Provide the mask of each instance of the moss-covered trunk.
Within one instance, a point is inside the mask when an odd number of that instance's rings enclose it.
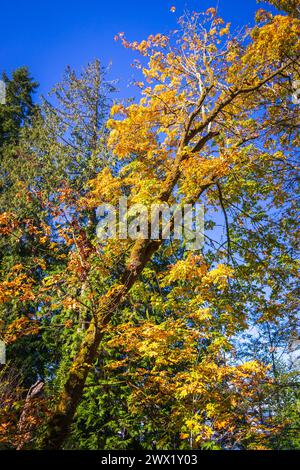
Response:
[[[70,370],[56,409],[47,424],[47,430],[40,446],[41,449],[59,449],[62,445],[69,433],[70,427],[79,402],[82,396],[83,391],[88,372],[96,356],[97,350],[102,336],[101,331],[96,329],[93,321],[86,332],[84,340]]]
[[[84,339],[69,371],[65,384],[54,413],[52,414],[47,423],[47,430],[41,441],[40,449],[60,449],[68,435],[78,404],[81,400],[87,376],[97,356],[97,352],[104,332],[105,327],[110,320],[113,314],[117,309],[150,258],[160,245],[160,241],[152,242],[142,240],[135,243],[129,262],[121,283],[110,290],[102,299],[101,305],[97,317],[97,325],[94,319],[90,324],[86,332]]]

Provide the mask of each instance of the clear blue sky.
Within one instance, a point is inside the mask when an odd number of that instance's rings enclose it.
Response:
[[[0,6],[0,71],[5,70],[9,73],[18,66],[27,65],[35,79],[40,83],[39,93],[46,93],[61,77],[64,68],[69,65],[79,70],[88,62],[98,57],[105,65],[112,61],[111,76],[120,79],[119,88],[122,96],[130,96],[130,91],[127,86],[133,72],[130,66],[132,57],[130,52],[122,47],[120,43],[113,40],[116,33],[123,31],[129,39],[143,39],[149,34],[160,32],[164,33],[175,27],[176,16],[180,15],[184,9],[202,11],[212,6],[216,6],[217,0],[153,0],[147,1],[127,0],[84,0],[80,1],[60,0],[22,0],[4,0]],[[219,0],[219,8],[223,17],[235,25],[253,22],[254,11],[257,7],[256,0]],[[169,10],[174,4],[177,13],[173,14]]]

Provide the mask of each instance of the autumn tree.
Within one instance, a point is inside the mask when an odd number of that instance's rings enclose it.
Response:
[[[294,17],[299,19],[300,13],[300,9],[298,0],[267,0],[266,4],[267,3],[273,5],[278,9],[283,11]]]
[[[104,80],[104,71],[97,60],[84,70],[82,76],[78,76],[68,67],[63,82],[53,90],[52,98],[44,99],[39,107],[33,105],[32,97],[25,98],[21,87],[14,86],[14,102],[20,101],[20,109],[12,109],[12,116],[20,116],[24,109],[24,117],[20,119],[18,133],[13,125],[10,134],[1,133],[5,160],[1,166],[5,185],[0,196],[1,268],[0,298],[1,308],[1,337],[7,344],[7,355],[21,370],[20,386],[24,397],[36,380],[41,378],[45,381],[56,369],[60,359],[78,339],[76,334],[65,343],[66,336],[58,334],[59,330],[63,330],[69,315],[60,314],[64,303],[52,308],[55,302],[54,295],[51,300],[39,285],[47,275],[59,275],[65,271],[67,253],[73,248],[66,240],[57,242],[60,236],[59,222],[63,225],[67,216],[64,212],[60,213],[62,220],[58,220],[59,215],[57,210],[66,192],[69,196],[69,212],[74,198],[84,194],[84,182],[93,177],[106,160],[105,143],[107,133],[104,128],[104,118],[107,114],[106,96],[113,86]],[[79,227],[73,224],[71,236],[75,239],[81,236]],[[9,89],[8,101],[3,110],[3,116],[7,116],[11,109]],[[16,399],[18,410],[22,410],[22,402]],[[2,125],[9,129],[10,119]],[[6,415],[2,415],[5,425]],[[57,382],[60,376],[58,371]]]
[[[178,30],[169,36],[158,34],[140,42],[130,42],[121,34],[120,41],[142,57],[135,62],[141,77],[136,80],[141,93],[140,101],[128,105],[119,103],[112,107],[107,125],[110,130],[108,144],[119,165],[108,163],[89,182],[90,190],[76,198],[72,197],[72,184],[67,184],[57,205],[57,215],[62,216],[62,202],[72,215],[62,228],[61,234],[74,249],[69,251],[67,268],[69,274],[61,273],[48,279],[48,286],[60,286],[75,293],[68,298],[69,309],[84,312],[87,327],[81,334],[81,342],[70,355],[63,385],[41,441],[41,448],[61,448],[66,439],[95,362],[101,352],[100,346],[115,329],[117,333],[110,344],[121,352],[119,359],[106,367],[119,368],[131,387],[135,411],[160,422],[161,430],[167,421],[172,428],[166,431],[192,448],[203,447],[213,442],[218,446],[262,448],[270,434],[278,431],[273,420],[267,417],[265,397],[273,382],[264,365],[258,359],[236,363],[234,338],[252,322],[278,321],[284,316],[294,322],[296,305],[293,301],[296,273],[295,257],[296,245],[295,225],[296,207],[291,193],[297,184],[294,148],[299,145],[298,110],[292,100],[292,83],[299,78],[299,20],[295,14],[275,15],[259,10],[254,28],[235,34],[212,7],[204,14],[193,13],[180,19]],[[129,202],[142,204],[205,201],[207,211],[216,211],[224,222],[224,238],[215,241],[208,233],[208,244],[202,253],[187,254],[160,239],[114,240],[99,243],[95,234],[87,229],[87,214],[104,202],[116,203],[120,195],[128,196]],[[150,278],[160,285],[152,299],[144,280]],[[132,298],[139,305],[137,318],[129,321]],[[157,313],[146,318],[145,304]],[[171,263],[159,265],[158,257],[166,257]],[[207,220],[207,227],[214,227],[215,220]],[[162,435],[160,447],[168,446]],[[92,133],[88,144],[90,149],[94,138]],[[151,418],[158,405],[158,416]]]

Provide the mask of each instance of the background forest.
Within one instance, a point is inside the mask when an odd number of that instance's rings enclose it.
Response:
[[[300,0],[270,0],[254,12],[253,26],[235,29],[223,21],[214,7],[202,13],[185,13],[177,22],[174,6],[174,29],[169,35],[155,34],[140,42],[130,42],[122,32],[116,38],[133,58],[135,98],[125,100],[117,94],[118,82],[107,78],[113,72],[96,59],[78,73],[68,66],[61,80],[46,98],[35,99],[39,86],[25,66],[1,77],[6,85],[6,104],[0,104],[0,339],[6,344],[6,363],[0,366],[0,449],[216,449],[300,449],[299,416],[299,285],[298,281],[299,215],[299,102],[295,83],[300,80]],[[99,240],[96,233],[98,205],[105,203],[117,204],[120,196],[127,196],[130,203],[205,203],[205,242],[202,251],[188,251],[183,240]]]

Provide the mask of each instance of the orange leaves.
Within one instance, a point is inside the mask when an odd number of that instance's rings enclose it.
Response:
[[[47,224],[42,221],[37,226],[36,221],[30,218],[25,218],[18,220],[17,219],[16,215],[10,212],[5,212],[0,215],[0,235],[12,235],[16,241],[21,238],[22,234],[27,233],[34,235],[39,242],[44,245],[49,241],[51,229]]]
[[[175,265],[171,266],[169,271],[166,276],[163,277],[162,285],[165,286],[171,284],[169,283],[184,281],[192,281],[196,282],[197,288],[196,287],[197,292],[201,292],[201,286],[206,287],[211,285],[215,285],[219,288],[223,288],[226,287],[228,278],[233,277],[233,271],[230,267],[220,264],[215,268],[209,271],[207,266],[201,256],[195,255],[190,252],[185,260],[179,260]]]
[[[64,327],[67,328],[72,328],[73,326],[73,321],[71,320],[66,320],[64,323]]]
[[[115,40],[120,39],[124,47],[137,51],[146,57],[150,51],[151,53],[151,48],[158,48],[160,47],[165,48],[169,42],[169,38],[162,34],[150,35],[147,40],[142,40],[141,42],[133,41],[135,42],[130,42],[126,40],[123,33],[119,33],[115,38]]]
[[[263,64],[263,61],[267,60],[271,63],[275,61],[280,61],[286,56],[290,56],[300,53],[300,20],[285,16],[278,15],[274,17],[272,21],[258,29],[254,30],[253,35],[253,44],[249,46],[248,50],[243,59],[244,64],[250,64],[257,67]]]
[[[116,104],[112,106],[110,110],[110,114],[111,116],[115,116],[117,114],[126,114],[126,108],[124,108],[124,106],[120,104]]]
[[[12,233],[12,231],[18,227],[18,223],[14,214],[10,212],[4,212],[0,214],[0,234],[2,235],[6,235]]]
[[[3,225],[7,225],[10,221],[12,217],[13,219],[13,214],[7,212],[3,212],[5,213],[0,214],[0,224]]]
[[[105,202],[110,203],[116,203],[121,195],[121,180],[117,177],[113,177],[111,170],[106,166],[102,171],[98,173],[96,178],[89,181],[90,190],[84,198],[80,199],[79,204],[80,207],[91,209],[98,207],[100,204]]]
[[[215,17],[217,12],[215,8],[212,7],[207,9],[205,14],[210,16]]]
[[[270,424],[263,425],[256,419],[257,393],[260,386],[268,386],[267,371],[263,365],[255,361],[237,365],[227,364],[224,352],[230,345],[226,338],[212,334],[212,339],[206,338],[208,346],[206,350],[201,351],[201,335],[191,328],[182,320],[168,318],[159,325],[147,320],[138,324],[128,323],[107,330],[112,337],[108,344],[109,348],[113,348],[121,356],[107,364],[107,370],[118,370],[133,392],[129,404],[131,412],[144,414],[152,407],[168,407],[171,411],[171,418],[167,427],[170,431],[174,425],[182,440],[187,440],[195,448],[201,448],[205,443],[218,440],[224,434],[239,441],[250,435],[258,439],[258,445],[263,445],[264,435],[270,428]],[[203,315],[210,314],[203,309]],[[241,422],[245,423],[242,427]]]
[[[59,198],[58,196],[59,201],[63,202],[67,202],[68,201],[73,197],[74,197],[73,190],[69,187],[62,187],[64,188],[60,188],[59,193]]]
[[[220,264],[215,268],[210,271],[203,277],[202,281],[203,285],[209,285],[213,284],[217,286],[217,287],[221,289],[226,287],[228,282],[228,279],[233,277],[233,270],[229,267],[222,264]]]
[[[112,115],[119,114],[121,119],[109,119],[108,124],[110,131],[108,143],[115,155],[122,159],[135,155],[141,159],[153,159],[153,155],[157,156],[167,151],[169,159],[172,155],[172,149],[177,147],[179,136],[179,129],[183,121],[181,106],[184,106],[185,92],[180,90],[182,79],[181,72],[178,68],[178,59],[173,50],[165,50],[170,38],[160,34],[149,37],[146,41],[129,43],[123,37],[122,41],[124,45],[145,55],[149,56],[147,67],[142,68],[142,72],[147,82],[153,86],[145,87],[142,82],[144,96],[138,104],[133,104],[125,108],[117,105],[112,107]]]
[[[182,440],[193,438],[195,445],[204,443],[210,440],[214,434],[215,441],[225,433],[235,439],[242,440],[251,434],[263,442],[265,432],[270,432],[270,423],[266,426],[256,419],[257,394],[259,383],[262,383],[266,375],[263,365],[256,362],[251,362],[238,366],[219,365],[208,358],[198,365],[188,374],[182,374],[176,390],[177,395],[180,400],[184,400],[186,408],[186,417],[183,417],[182,432],[181,436]],[[243,427],[239,424],[245,420],[247,416],[247,422]],[[194,408],[199,409],[196,413]]]
[[[49,239],[45,236],[41,236],[39,240],[41,244],[46,244],[48,240]]]
[[[184,281],[199,280],[205,275],[207,271],[207,267],[204,262],[202,257],[191,253],[190,252],[185,260],[179,260],[175,265],[171,266],[169,271],[167,275],[163,279],[162,285],[168,285],[173,282],[178,281]]]
[[[273,16],[272,15],[271,13],[261,8],[256,13],[256,14],[255,18],[258,23],[265,22],[271,20]]]
[[[29,319],[26,317],[21,317],[12,322],[8,327],[4,333],[4,341],[7,345],[13,343],[20,338],[24,336],[30,335],[34,335],[38,333],[40,328],[37,322]]]
[[[223,35],[228,35],[230,33],[230,29],[231,23],[227,23],[226,27],[221,29],[220,32],[220,37],[225,36]]]
[[[211,439],[215,431],[209,426],[203,423],[203,421],[199,415],[194,415],[193,417],[186,420],[183,427],[184,432],[181,433],[181,439],[191,439],[191,436],[194,436],[193,440],[195,444],[204,442]]]
[[[81,304],[75,299],[71,297],[67,297],[67,298],[63,300],[62,304],[65,309],[72,310],[78,310],[81,308]],[[70,325],[68,319],[65,323],[65,326],[68,327],[72,326],[72,321]]]
[[[143,359],[151,360],[154,367],[158,368],[181,363],[190,357],[195,358],[195,352],[192,347],[197,337],[196,332],[186,330],[183,320],[170,320],[158,325],[149,321],[145,321],[139,325],[128,323],[117,328],[112,339],[108,342],[110,347],[119,348],[128,354],[129,361]],[[177,347],[175,345],[179,338],[186,339],[183,348]]]
[[[207,322],[212,319],[212,314],[210,309],[208,308],[198,308],[200,309],[193,310],[188,314],[188,318],[190,319],[197,324],[199,323],[204,324],[202,323]]]
[[[157,135],[154,131],[155,126],[159,123],[159,115],[155,107],[147,107],[143,105],[132,105],[126,109],[126,113],[127,117],[121,121],[109,120],[108,126],[111,130],[108,142],[108,144],[112,149],[115,155],[121,158],[125,158],[133,154],[144,156],[157,149]]]
[[[229,171],[229,167],[227,159],[222,156],[218,158],[211,158],[209,157],[205,159],[196,156],[186,159],[182,164],[183,178],[181,182],[181,190],[184,194],[192,196],[197,192],[200,184],[206,184],[212,182],[212,177],[221,177],[226,175]]]
[[[6,280],[2,281],[0,284],[0,304],[8,302],[12,300],[18,300],[22,302],[35,299],[35,294],[33,290],[34,284],[33,280],[26,274],[24,272],[24,267],[20,264],[13,266]]]

